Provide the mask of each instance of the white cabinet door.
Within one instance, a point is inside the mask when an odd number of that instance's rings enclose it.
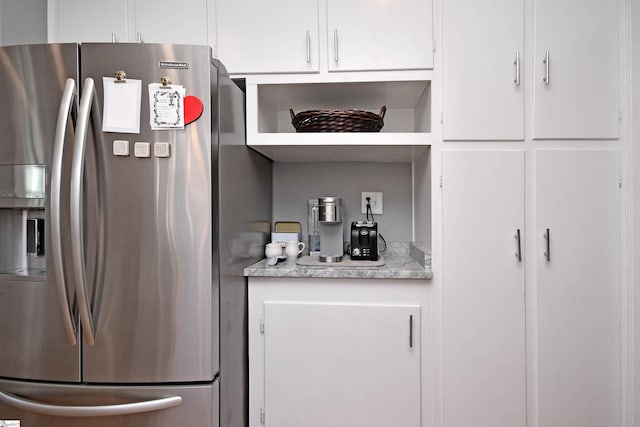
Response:
[[[420,380],[421,376],[420,310],[419,306],[404,305],[311,303],[299,302],[265,302],[264,310],[265,427],[304,427],[351,427],[356,426],[379,427],[399,426],[408,427],[420,427],[421,397]]]
[[[183,0],[178,3],[170,0],[135,0],[133,4],[133,27],[131,33],[133,41],[139,41],[151,43],[199,44],[208,45],[208,21],[207,0]]]
[[[621,299],[619,216],[619,153],[615,151],[597,150],[549,150],[536,151],[536,220],[537,224],[536,281],[533,291],[535,319],[534,360],[535,372],[532,379],[537,389],[537,405],[535,409],[539,427],[613,427],[621,425]],[[548,245],[543,235],[549,230]]]
[[[5,46],[14,45],[40,43],[47,43],[47,6],[46,2],[39,0],[23,0],[19,1],[9,0],[0,0],[0,44]]]
[[[108,2],[97,2],[81,0],[50,0],[49,10],[52,16],[49,21],[52,27],[50,31],[50,42],[60,43],[71,42],[110,42],[114,40],[120,42],[128,41],[127,20],[126,20],[128,0],[116,0]]]
[[[587,3],[581,0],[535,0],[535,12],[533,76],[534,92],[534,111],[533,138],[538,139],[596,139],[619,138],[619,83],[618,0],[594,0]]]
[[[524,74],[521,67],[525,64],[524,51],[524,0],[493,0],[489,3],[464,0],[448,0],[443,3],[443,136],[445,140],[522,140],[524,136],[524,115],[523,92]]]
[[[431,0],[364,1],[360,0],[327,0],[327,11],[328,67],[330,71],[419,69],[433,68],[432,4]]]
[[[443,382],[444,426],[449,427],[518,427],[526,425],[525,307],[524,274],[524,152],[520,150],[480,151],[445,151],[443,157]]]
[[[225,65],[230,73],[240,74],[247,73],[317,72],[319,68],[318,9],[318,0],[276,0],[272,1],[250,0],[217,0],[217,49],[218,57]]]

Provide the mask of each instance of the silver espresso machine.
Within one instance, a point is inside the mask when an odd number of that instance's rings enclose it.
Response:
[[[341,262],[343,257],[344,249],[343,213],[342,198],[338,197],[320,197],[318,200],[318,214],[320,237],[320,250],[319,261],[329,263]]]

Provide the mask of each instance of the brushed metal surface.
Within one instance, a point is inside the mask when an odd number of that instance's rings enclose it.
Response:
[[[85,211],[84,243],[88,285],[95,330],[95,345],[83,347],[83,381],[98,383],[134,383],[211,381],[218,370],[217,333],[217,278],[212,275],[212,166],[212,148],[216,150],[217,140],[212,140],[211,121],[211,87],[218,87],[210,78],[210,49],[203,46],[136,44],[83,44],[81,74],[98,82],[120,70],[126,71],[127,79],[142,79],[141,126],[139,134],[103,133],[101,143],[87,146],[84,195]],[[204,105],[204,112],[200,118],[183,129],[150,131],[148,84],[158,82],[165,75],[175,84],[183,85],[188,95],[198,96]],[[111,151],[113,140],[126,140],[130,142],[168,142],[171,146],[171,158],[143,158],[114,156]],[[160,69],[160,61],[188,62],[188,69]],[[95,85],[98,100],[103,100],[103,84]]]
[[[0,391],[51,406],[51,410],[57,407],[84,406],[125,405],[137,402],[174,397],[180,397],[182,401],[178,406],[151,412],[123,415],[105,415],[93,417],[66,417],[44,415],[17,408],[0,401],[0,419],[13,419],[20,420],[22,426],[73,427],[110,427],[114,426],[131,427],[173,427],[178,426],[201,427],[213,427],[218,426],[217,406],[219,385],[217,381],[204,385],[182,386],[132,386],[124,387],[35,384],[12,381],[0,381]]]
[[[220,79],[220,96],[218,102],[220,146],[218,159],[219,189],[216,199],[219,206],[219,240],[220,270],[220,418],[222,427],[245,427],[248,423],[248,366],[247,311],[247,281],[243,274],[244,267],[248,266],[264,257],[264,246],[270,239],[270,233],[263,233],[264,226],[270,227],[272,220],[272,162],[246,146],[245,137],[243,94],[230,79],[221,72]]]
[[[51,250],[47,250],[47,242],[52,241],[49,230],[50,218],[49,199],[41,206],[19,206],[22,210],[0,209],[0,220],[3,236],[11,236],[0,244],[0,320],[0,377],[63,381],[76,381],[80,380],[79,346],[68,346],[58,305]],[[8,46],[0,49],[0,79],[3,83],[3,101],[0,107],[0,134],[2,138],[0,145],[0,165],[45,165],[45,191],[49,193],[51,165],[58,110],[67,77],[77,78],[77,44],[53,45]],[[45,257],[24,257],[23,219],[29,217],[43,217],[45,221]],[[72,125],[65,140],[65,154],[70,151],[73,138]],[[68,218],[68,198],[63,197],[61,217]],[[60,176],[63,185],[69,185],[69,173]],[[63,221],[62,228],[68,231],[68,222]],[[72,284],[67,283],[67,294],[72,288]],[[68,241],[62,241],[62,247],[68,247]]]

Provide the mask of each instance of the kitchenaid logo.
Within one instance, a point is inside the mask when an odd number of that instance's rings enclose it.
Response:
[[[164,61],[160,61],[160,68],[171,69],[188,69],[189,67],[189,63],[185,62]]]

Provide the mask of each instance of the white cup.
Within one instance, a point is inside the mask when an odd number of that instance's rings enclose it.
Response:
[[[268,265],[274,265],[278,262],[278,258],[282,256],[282,244],[273,242],[269,243],[265,246],[265,257],[266,255]]]
[[[306,246],[303,242],[293,241],[287,241],[286,243],[285,252],[288,260],[294,260],[302,253]]]

